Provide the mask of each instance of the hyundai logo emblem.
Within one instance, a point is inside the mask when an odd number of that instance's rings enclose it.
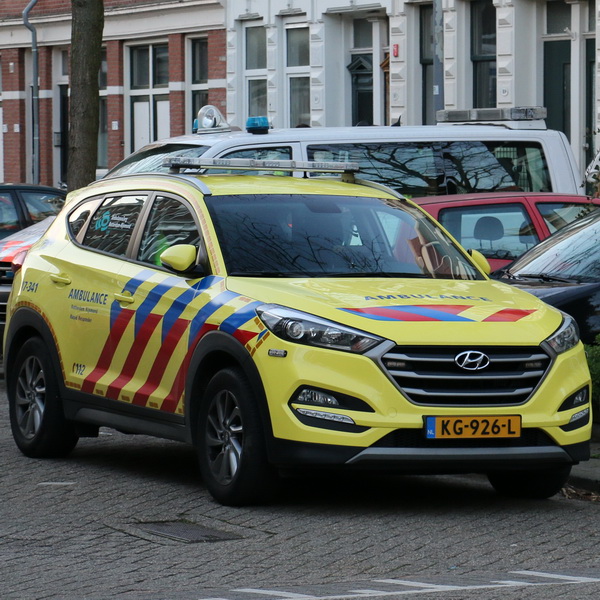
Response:
[[[481,370],[489,366],[490,360],[487,355],[479,351],[470,350],[468,351],[464,351],[456,355],[454,360],[457,365],[463,369],[476,371],[477,370]]]

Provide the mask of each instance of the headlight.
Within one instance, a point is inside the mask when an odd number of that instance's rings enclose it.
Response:
[[[276,305],[269,304],[257,308],[257,314],[266,327],[277,336],[287,341],[308,345],[357,353],[364,353],[384,340],[383,339],[303,312]]]
[[[562,324],[555,333],[545,340],[548,345],[558,354],[562,353],[574,347],[580,340],[578,327],[574,319],[565,313],[563,313],[564,318]]]

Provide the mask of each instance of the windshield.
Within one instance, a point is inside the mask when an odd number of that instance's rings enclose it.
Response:
[[[306,277],[359,277],[372,276],[442,278],[467,280],[483,278],[447,236],[418,209],[409,206],[399,200],[363,197],[312,195],[256,195],[206,197],[229,274],[241,276]]]
[[[516,261],[509,269],[509,274],[517,277],[536,276],[581,281],[597,281],[600,277],[600,214],[597,210],[589,216],[581,219],[557,232],[533,248]]]
[[[107,173],[106,177],[111,177],[129,174],[140,173],[153,173],[168,172],[169,168],[163,166],[163,159],[176,156],[196,158],[201,157],[210,146],[206,146],[187,144],[161,144],[137,151],[128,157]]]

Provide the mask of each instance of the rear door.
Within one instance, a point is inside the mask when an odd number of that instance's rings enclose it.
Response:
[[[148,193],[129,193],[115,194],[89,201],[75,208],[68,217],[69,228],[78,242],[67,244],[57,256],[50,258],[50,289],[57,302],[47,302],[49,322],[60,323],[54,333],[57,340],[66,382],[69,387],[100,396],[106,396],[106,387],[99,384],[103,374],[110,370],[125,322],[132,317],[131,310],[118,320],[117,316],[131,304],[131,295],[123,292],[124,285],[121,272],[138,218],[148,197]],[[61,314],[51,314],[61,310]]]

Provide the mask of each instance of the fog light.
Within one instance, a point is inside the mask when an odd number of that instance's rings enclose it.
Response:
[[[314,389],[305,388],[297,395],[296,402],[321,406],[339,406],[338,400],[333,396],[324,392]]]
[[[312,409],[298,408],[297,412],[302,415],[315,418],[342,423],[355,424],[355,422],[349,417],[345,415],[313,410]]]

